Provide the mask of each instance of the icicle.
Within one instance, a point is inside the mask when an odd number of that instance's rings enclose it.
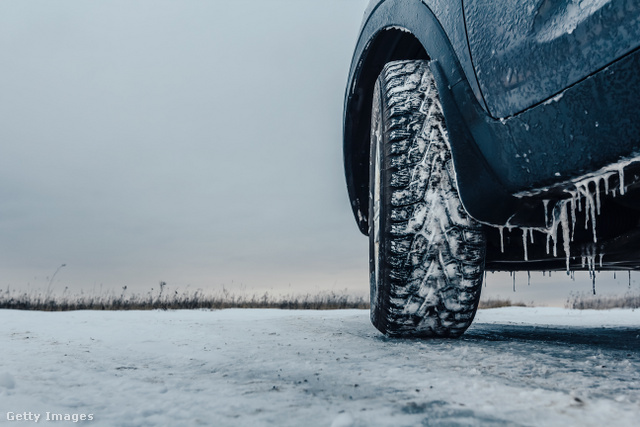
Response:
[[[608,174],[603,177],[604,183],[604,187],[605,195],[608,195],[609,191],[609,178],[611,175],[612,174]]]
[[[590,212],[589,210],[590,206],[588,198],[588,194],[587,192],[583,192],[581,191],[582,194],[585,198],[584,206],[585,220],[584,229],[587,230],[588,228],[590,216]]]
[[[545,226],[547,227],[549,226],[548,211],[548,207],[550,200],[546,199],[544,201],[543,199],[544,212],[545,222]]]
[[[593,242],[595,243],[597,242],[596,215],[593,208],[593,198],[590,199],[591,209],[591,218],[592,226]]]
[[[614,270],[613,275],[615,281],[616,279],[616,273]]]
[[[546,242],[546,254],[549,255],[550,251],[550,242],[551,236],[549,232],[547,233]]]
[[[576,211],[575,213],[576,208],[576,204],[575,197],[570,198],[571,208],[572,227],[571,234],[571,240],[573,243],[575,231],[576,217]]]
[[[631,288],[631,270],[628,270],[628,287]]]
[[[499,226],[498,229],[499,229],[500,237],[501,249],[501,253],[504,253],[504,226]]]
[[[561,215],[557,212],[561,209],[561,202],[560,206],[556,204],[553,211],[553,217],[551,227],[547,229],[548,236],[550,236],[553,241],[553,256],[557,258],[557,231],[559,223],[558,217]],[[548,254],[548,249],[547,252]]]
[[[586,183],[580,183],[575,185],[579,185],[578,189],[581,194],[585,197],[585,230],[588,229],[589,222],[591,222],[592,229],[593,235],[593,243],[597,242],[596,229],[596,203],[594,197],[589,188],[588,182]]]
[[[596,211],[597,215],[600,215],[601,211],[601,202],[599,185],[601,177],[596,177],[594,180],[595,186],[596,206]]]
[[[624,177],[624,170],[625,164],[623,163],[619,165],[618,169],[618,173],[620,184],[620,195],[624,195],[625,194]]]
[[[562,225],[563,231],[563,245],[565,253],[566,264],[566,268],[567,274],[569,274],[570,256],[570,244],[569,229],[567,209],[567,203],[562,203],[560,216],[560,220]]]
[[[582,212],[582,207],[581,198],[579,194],[579,192],[576,196],[577,202],[578,211],[581,212]]]
[[[530,229],[529,231],[530,239],[530,243],[532,244],[536,243],[534,242],[533,229]]]
[[[596,281],[595,262],[595,247],[596,246],[592,245],[588,247],[587,252],[588,250],[589,269],[590,275],[592,279],[592,287],[593,295],[597,294],[596,293],[596,289],[595,285]]]
[[[582,257],[584,261],[586,258],[587,268],[589,272],[589,276],[592,280],[593,293],[595,296],[595,292],[596,270],[595,272],[596,264],[596,255],[597,249],[594,243],[582,248]]]
[[[603,268],[603,258],[604,254],[600,253],[599,256],[599,267],[602,268]]]
[[[516,274],[517,273],[513,272],[513,292],[516,292]]]
[[[522,228],[522,234],[524,253],[524,260],[527,261],[528,261],[528,247],[527,238],[528,228]]]
[[[527,285],[530,286],[531,278],[531,276],[530,271],[527,271],[528,281],[527,280]]]

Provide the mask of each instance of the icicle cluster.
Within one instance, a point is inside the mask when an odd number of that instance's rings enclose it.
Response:
[[[601,194],[615,196],[625,194],[625,187],[624,170],[629,164],[640,161],[640,155],[610,166],[572,181],[572,187],[565,190],[571,197],[556,202],[549,213],[550,200],[543,200],[545,219],[545,227],[521,227],[524,253],[524,260],[528,261],[528,243],[534,244],[533,230],[546,235],[546,250],[548,255],[553,247],[553,256],[557,257],[557,245],[561,238],[565,254],[567,274],[570,274],[570,246],[574,239],[575,228],[577,223],[576,212],[584,212],[585,220],[584,226],[586,230],[591,226],[593,239],[593,243],[583,250],[582,259],[582,267],[588,267],[595,288],[596,257],[599,257],[599,267],[602,267],[604,254],[597,254],[597,222],[596,217],[601,213]],[[550,188],[545,188],[533,191],[518,193],[517,197],[525,197],[538,196],[547,192]],[[511,231],[515,226],[508,224],[501,226],[497,226],[500,232],[501,250],[504,254],[504,227]],[[614,188],[610,188],[610,178],[618,176],[619,185]],[[563,230],[560,238],[559,234],[559,228]]]

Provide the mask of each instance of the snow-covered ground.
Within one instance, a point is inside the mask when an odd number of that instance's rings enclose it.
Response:
[[[18,416],[40,417],[38,424],[67,425],[63,422],[46,421],[47,413],[93,418],[69,424],[142,426],[149,425],[281,426],[552,425],[637,425],[640,413],[640,311],[575,311],[553,308],[507,308],[480,311],[473,326],[461,339],[427,341],[387,339],[372,328],[366,311],[295,311],[261,310],[42,313],[0,310],[0,425],[30,425],[36,421],[11,421]]]

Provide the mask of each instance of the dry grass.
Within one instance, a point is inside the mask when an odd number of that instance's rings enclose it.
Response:
[[[507,307],[527,307],[526,303],[520,302],[513,302],[509,299],[495,298],[487,298],[489,299],[480,300],[478,309],[487,309]]]
[[[41,311],[104,310],[156,310],[252,308],[303,310],[369,309],[369,303],[367,299],[350,295],[345,292],[322,292],[317,294],[291,295],[278,296],[267,293],[259,295],[234,294],[225,288],[211,294],[206,294],[202,290],[177,292],[167,292],[166,282],[160,282],[159,288],[143,294],[129,293],[125,285],[119,295],[110,293],[95,296],[84,294],[68,295],[66,289],[60,297],[48,293],[37,293],[17,292],[8,288],[0,294],[0,309],[36,310]],[[573,294],[567,300],[564,307],[572,309],[597,309],[601,310],[617,308],[632,309],[640,309],[640,295],[630,293],[623,296],[596,296],[585,294]],[[523,307],[532,306],[521,302],[513,302],[510,298],[483,298],[479,304],[479,309],[488,309],[506,307]]]
[[[315,294],[275,296],[268,293],[260,295],[234,295],[225,288],[213,294],[206,294],[200,290],[192,292],[165,292],[166,282],[160,282],[159,291],[153,289],[146,294],[133,294],[127,292],[127,286],[123,287],[120,295],[111,294],[95,296],[82,294],[70,295],[55,296],[48,294],[40,294],[18,293],[9,289],[0,294],[0,309],[36,310],[41,311],[102,310],[152,310],[207,309],[252,308],[329,310],[340,309],[369,309],[369,303],[364,298],[351,296],[346,293],[326,292]]]
[[[640,308],[640,295],[629,293],[622,296],[603,296],[583,294],[574,294],[570,296],[565,304],[565,308],[576,309],[587,309],[604,310],[617,308],[630,309],[636,309]]]

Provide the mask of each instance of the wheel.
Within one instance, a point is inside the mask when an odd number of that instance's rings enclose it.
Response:
[[[385,66],[375,85],[372,109],[369,214],[371,307],[371,321],[377,329],[390,336],[439,337],[458,337],[469,327],[475,315],[479,300],[483,275],[486,244],[482,226],[467,214],[460,201],[446,127],[435,83],[426,60],[391,62]]]

